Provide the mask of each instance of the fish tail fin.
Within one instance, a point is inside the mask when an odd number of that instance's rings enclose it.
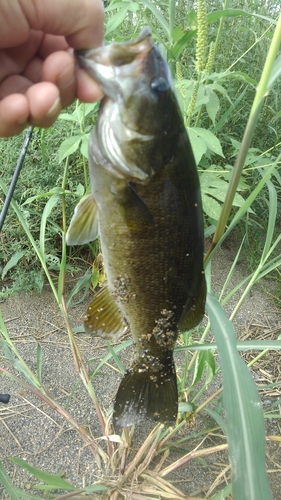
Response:
[[[165,364],[159,364],[160,368],[157,372],[153,365],[150,367],[144,366],[143,360],[138,360],[126,373],[122,380],[118,389],[115,401],[113,417],[114,424],[118,427],[127,427],[138,423],[145,418],[147,418],[171,425],[175,423],[178,411],[178,402],[177,381],[175,367],[171,354],[169,361],[165,360]]]

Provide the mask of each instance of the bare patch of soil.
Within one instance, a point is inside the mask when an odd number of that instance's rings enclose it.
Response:
[[[37,468],[62,476],[78,488],[88,485],[101,478],[102,473],[93,460],[93,456],[67,421],[41,401],[5,376],[0,377],[0,393],[11,393],[10,404],[0,406],[0,457],[15,485],[33,493],[33,485],[38,483],[34,477],[7,459],[12,456],[24,459]],[[12,339],[24,359],[32,370],[36,370],[36,358],[37,342],[41,345],[43,352],[42,382],[47,391],[79,422],[89,427],[97,438],[101,436],[100,425],[94,408],[76,373],[64,323],[49,287],[45,286],[43,293],[23,293],[0,303],[6,325]],[[281,317],[266,289],[270,289],[270,280],[265,280],[262,286],[256,285],[237,314],[234,323],[239,339],[276,339],[281,333]],[[230,472],[227,451],[206,457],[204,466],[192,461],[175,475],[167,478],[186,494],[203,497],[211,495],[212,488],[230,482]],[[267,464],[274,500],[280,499],[281,481],[280,426],[280,390],[278,386],[269,391],[259,389],[265,410],[276,402],[276,418],[266,419],[267,449]],[[121,376],[115,366],[109,362],[94,380],[97,398],[105,410],[112,405]],[[263,386],[280,380],[280,352],[271,351],[254,365],[253,375],[258,386]],[[93,338],[83,332],[75,335],[89,371],[94,369],[107,351],[102,340]],[[234,252],[232,245],[228,243],[216,256],[212,264],[213,286],[218,294],[233,262]],[[73,327],[81,326],[89,298],[82,303],[69,309]],[[137,449],[154,425],[146,422],[136,429],[132,449]],[[245,277],[245,266],[241,262],[237,267],[228,290]],[[206,446],[212,446],[226,442],[222,437],[210,434]],[[241,291],[224,307],[229,315],[233,309]],[[130,358],[130,349],[122,353],[122,362],[128,365]],[[242,356],[248,362],[259,353],[248,352]],[[4,499],[10,498],[0,485],[0,497]],[[216,390],[221,382],[218,378],[209,391]],[[199,420],[193,423],[198,429],[206,423]],[[9,367],[8,361],[0,357],[1,366]],[[185,428],[183,434],[191,432],[189,428]],[[174,451],[173,459],[179,458]]]

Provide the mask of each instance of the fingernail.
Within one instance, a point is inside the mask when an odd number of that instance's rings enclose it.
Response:
[[[66,67],[64,71],[59,75],[57,83],[59,89],[64,89],[68,87],[73,83],[74,79],[74,68],[73,64],[70,64],[70,65]]]
[[[46,117],[50,117],[50,118],[54,116],[58,115],[62,108],[61,106],[60,97],[58,97],[55,101],[53,105],[49,110],[46,115]]]

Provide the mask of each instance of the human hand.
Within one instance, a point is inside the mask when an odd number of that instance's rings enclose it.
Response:
[[[102,92],[98,85],[81,69],[76,67],[72,49],[90,48],[102,45],[103,35],[103,4],[101,0],[9,0],[9,2],[0,2],[0,137],[7,137],[20,133],[28,124],[43,127],[48,127],[54,123],[62,108],[71,104],[76,97],[85,102],[93,102],[99,100],[102,96]]]

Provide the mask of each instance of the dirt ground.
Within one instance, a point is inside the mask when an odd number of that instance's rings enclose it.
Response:
[[[26,471],[8,460],[10,456],[24,458],[33,466],[51,473],[61,475],[78,488],[100,479],[103,473],[97,467],[90,452],[86,448],[76,432],[62,417],[33,395],[3,375],[0,379],[0,393],[11,393],[9,405],[0,404],[0,458],[16,487],[42,495],[31,488],[39,482]],[[43,352],[42,382],[47,391],[75,418],[86,427],[90,427],[94,436],[102,436],[96,413],[87,393],[76,374],[65,326],[49,286],[45,285],[43,293],[24,293],[3,301],[0,305],[9,334],[24,359],[32,369],[36,371],[36,356],[37,342],[41,345]],[[238,337],[242,339],[276,339],[281,333],[281,315],[268,292],[272,288],[270,280],[264,280],[262,285],[256,285],[240,310],[234,322]],[[196,495],[204,498],[216,476],[225,468],[225,473],[221,481],[230,479],[227,453],[210,457],[205,465],[191,462],[173,478],[177,487],[189,495]],[[274,500],[280,499],[281,484],[280,419],[266,419],[266,436],[275,436],[277,440],[267,439],[267,467]],[[112,362],[102,368],[102,373],[93,380],[98,400],[105,410],[112,405],[121,376]],[[226,242],[223,249],[219,251],[212,265],[212,281],[214,289],[218,294],[230,268],[235,254],[232,242]],[[256,365],[253,374],[258,385],[266,384],[280,380],[280,353],[272,351]],[[107,352],[102,340],[92,338],[83,332],[75,335],[90,372]],[[87,297],[83,303],[73,307],[69,311],[73,327],[82,326],[85,310],[91,298]],[[137,448],[151,427],[146,422],[136,430],[133,448]],[[264,408],[281,398],[278,386],[271,393],[261,394]],[[228,288],[230,289],[246,275],[243,260],[236,267],[234,275]],[[240,290],[226,307],[226,312],[230,314],[240,295]],[[130,354],[129,348],[122,355],[122,362],[129,364]],[[0,485],[0,499],[10,498]],[[8,363],[0,356],[1,366],[9,367]],[[246,353],[247,362],[255,353]],[[280,413],[280,406],[276,405],[276,413]]]

